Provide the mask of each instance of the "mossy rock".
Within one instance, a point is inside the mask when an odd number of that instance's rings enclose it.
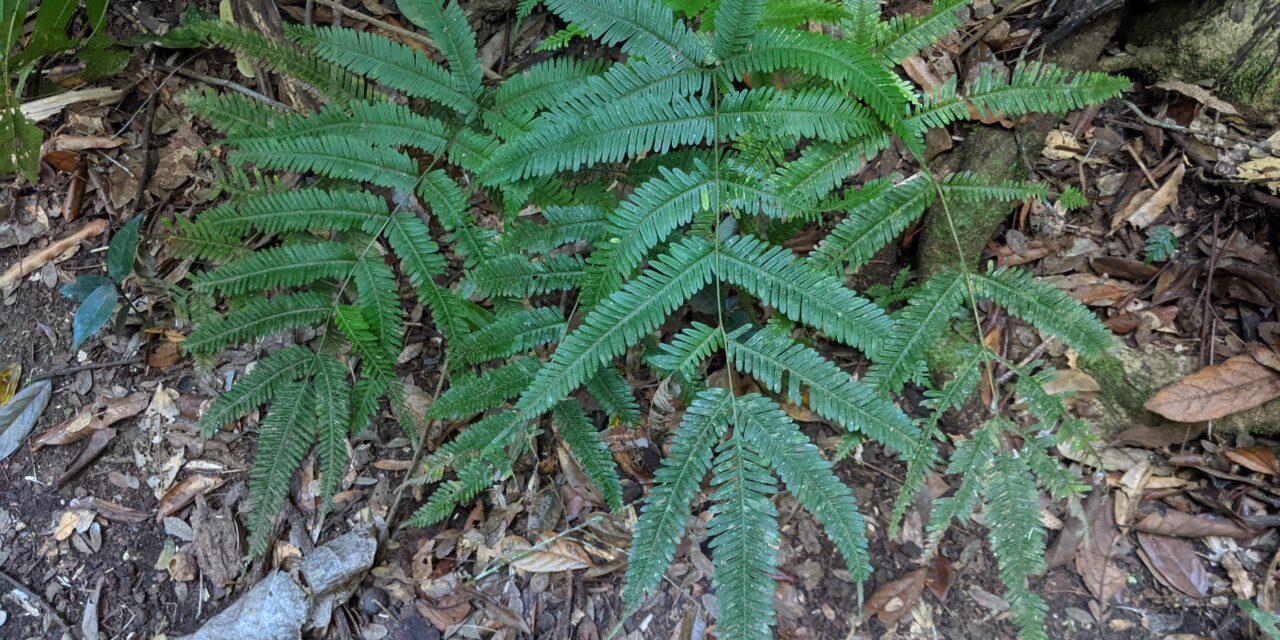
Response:
[[[1180,354],[1166,347],[1149,346],[1142,348],[1123,346],[1092,362],[1082,362],[1080,367],[1097,382],[1101,390],[1095,402],[1096,414],[1094,422],[1102,434],[1113,434],[1133,426],[1158,426],[1170,423],[1164,418],[1145,409],[1142,405],[1160,389],[1179,380],[1197,368],[1196,358],[1189,354]],[[1265,434],[1280,432],[1280,400],[1274,400],[1259,407],[1232,415],[1214,422],[1216,428],[1232,431]]]
[[[1262,117],[1280,115],[1280,66],[1276,61],[1276,39],[1280,26],[1269,22],[1276,22],[1274,12],[1266,0],[1244,0],[1238,3],[1219,0],[1184,0],[1180,2],[1162,2],[1132,19],[1126,34],[1131,43],[1138,46],[1137,51],[1107,61],[1107,68],[1145,68],[1161,78],[1176,78],[1189,82],[1214,81],[1219,96],[1246,112]]]

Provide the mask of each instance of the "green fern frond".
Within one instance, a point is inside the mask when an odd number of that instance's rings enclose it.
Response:
[[[686,66],[666,60],[632,59],[623,64],[615,64],[599,75],[588,77],[547,108],[559,114],[587,115],[601,108],[611,108],[617,103],[641,96],[673,95],[683,97],[706,94],[710,90],[711,74],[704,68]]]
[[[466,16],[456,1],[434,0],[417,0],[405,3],[400,8],[406,18],[421,28],[426,30],[447,61],[455,90],[475,98],[482,92],[483,73],[480,65],[475,34],[468,23]]]
[[[316,325],[325,322],[333,303],[330,297],[312,291],[280,295],[270,298],[255,296],[249,299],[242,308],[230,312],[225,318],[216,316],[204,319],[195,326],[191,334],[183,344],[184,349],[190,353],[215,353],[229,346],[254,340],[295,328]]]
[[[459,468],[474,458],[487,447],[504,447],[519,425],[518,415],[510,411],[503,411],[486,417],[473,423],[465,430],[430,455],[423,464],[423,477],[425,482],[436,482],[441,479],[445,470],[450,467]]]
[[[927,526],[928,546],[935,549],[952,520],[966,520],[973,512],[978,502],[982,479],[988,474],[998,448],[998,434],[1001,429],[1000,419],[990,421],[968,439],[957,443],[949,462],[946,472],[961,479],[961,484],[953,494],[936,500]]]
[[[938,127],[972,116],[969,105],[985,116],[1013,116],[1042,112],[1063,113],[1111,99],[1129,87],[1129,82],[1124,78],[1096,72],[1074,72],[1046,63],[1026,63],[1016,67],[1008,81],[996,68],[984,66],[963,97],[957,94],[954,79],[923,100],[921,106],[908,120],[913,126]]]
[[[709,388],[700,392],[689,406],[675,432],[668,455],[655,473],[653,486],[645,500],[635,527],[622,598],[627,611],[635,611],[648,593],[657,587],[673,558],[677,544],[684,534],[693,498],[711,467],[714,446],[724,433],[732,417],[734,399],[726,389]]]
[[[734,77],[756,72],[770,73],[785,68],[794,69],[825,80],[865,102],[884,123],[895,124],[907,114],[907,104],[915,99],[909,86],[888,68],[869,54],[866,49],[849,40],[837,40],[821,33],[796,30],[766,30],[756,33],[749,46],[740,53],[724,60],[723,67]]]
[[[262,34],[244,29],[223,21],[207,20],[189,25],[193,32],[221,46],[260,61],[272,71],[284,74],[303,82],[325,101],[340,105],[353,101],[367,100],[375,95],[366,85],[363,79],[342,69],[315,58],[287,43],[276,41]]]
[[[1001,579],[1006,586],[1005,600],[1010,604],[1010,614],[1019,629],[1020,638],[1031,640],[1047,638],[1044,629],[1047,606],[1040,597],[1030,591],[1027,585],[1027,576],[1044,572],[1045,541],[1046,533],[1041,521],[1037,489],[1024,460],[1014,452],[1004,452],[996,457],[982,483],[991,547],[996,558]]]
[[[411,191],[417,182],[417,165],[409,156],[389,148],[369,145],[355,138],[327,136],[316,138],[283,138],[269,148],[237,150],[231,154],[231,162],[253,164],[263,169],[306,173],[310,172],[336,179],[371,183],[376,185],[399,189],[406,192]]]
[[[427,502],[405,521],[405,526],[422,528],[427,527],[449,517],[458,505],[470,502],[480,493],[491,486],[494,480],[495,471],[486,460],[475,460],[457,471],[457,477],[438,488],[432,493]]]
[[[984,177],[965,170],[951,175],[941,181],[940,186],[944,197],[955,201],[968,202],[1015,201],[1037,199],[1043,201],[1048,200],[1048,194],[1044,184],[1036,182],[1012,180],[997,184],[992,184]]]
[[[395,354],[389,354],[377,334],[369,313],[365,309],[348,305],[340,304],[334,306],[333,320],[335,325],[350,344],[353,351],[361,357],[362,379],[357,381],[355,393],[358,402],[352,418],[351,431],[360,431],[366,428],[368,419],[375,413],[377,403],[384,395],[389,397],[399,423],[406,435],[416,436],[416,427],[404,401],[404,387],[394,372]]]
[[[290,232],[331,230],[348,231],[366,226],[371,223],[380,224],[388,215],[386,201],[368,192],[304,188],[296,190],[261,194],[209,209],[200,214],[195,223],[198,232],[227,237],[248,235],[252,233],[281,234]]]
[[[881,9],[879,0],[845,0],[841,3],[844,14],[841,24],[845,34],[845,38],[866,49],[871,49],[876,43],[876,39],[881,23]]]
[[[382,352],[388,361],[395,361],[403,348],[403,314],[394,273],[378,254],[363,257],[356,265],[353,279],[356,285],[357,303],[381,346]]]
[[[762,28],[792,28],[804,23],[813,22],[821,24],[838,24],[849,15],[841,2],[834,0],[772,0],[767,3],[758,25]]]
[[[293,383],[309,375],[309,368],[314,358],[314,352],[304,347],[295,345],[273,352],[262,359],[226,392],[218,396],[201,416],[199,426],[202,438],[210,438],[224,425],[239,419],[273,398],[282,390],[291,387]]]
[[[176,255],[214,263],[223,263],[246,256],[252,252],[239,237],[229,237],[206,226],[200,226],[179,216],[174,216],[169,238],[170,246]]]
[[[487,371],[473,378],[455,381],[436,401],[428,411],[428,418],[466,420],[481,412],[498,405],[519,395],[534,379],[542,365],[536,358],[527,357]]]
[[[218,130],[229,136],[245,135],[250,136],[268,135],[271,130],[283,127],[288,117],[284,112],[238,93],[221,93],[205,89],[192,89],[182,94],[179,101],[195,113],[205,118]]]
[[[607,506],[614,511],[622,510],[622,490],[616,465],[608,448],[602,439],[599,432],[587,416],[585,410],[577,400],[566,400],[557,404],[551,413],[552,421],[560,437],[569,448],[587,476],[601,493]]]
[[[557,340],[563,335],[566,325],[563,313],[556,307],[540,307],[521,311],[499,318],[491,323],[464,336],[450,347],[451,363],[462,367],[511,356]]]
[[[243,130],[236,133],[228,132],[222,143],[242,149],[269,151],[274,148],[280,139],[292,137],[352,137],[374,146],[414,148],[428,154],[440,154],[450,142],[445,124],[438,119],[418,114],[406,106],[386,101],[350,102],[341,106],[329,105],[312,115],[286,114],[266,120],[266,125],[253,130]]]
[[[847,141],[840,144],[816,142],[803,149],[799,157],[780,167],[770,179],[774,184],[773,191],[794,194],[799,197],[818,202],[843,183],[845,179],[863,168],[865,162],[889,146],[890,140],[886,132],[877,132],[876,134]]]
[[[663,371],[683,374],[687,377],[694,377],[694,372],[713,354],[725,346],[725,333],[719,329],[694,320],[674,336],[671,341],[660,345],[661,353],[650,356],[650,364]]]
[[[884,29],[880,31],[876,47],[883,61],[890,65],[898,64],[907,57],[933,44],[943,36],[955,30],[963,22],[959,11],[969,4],[970,0],[937,0],[933,5],[932,11],[927,16],[917,17],[908,15],[896,16],[888,21]]]
[[[548,363],[518,401],[516,408],[528,418],[544,413],[569,392],[579,387],[609,360],[617,356],[659,326],[666,316],[705,286],[711,279],[714,256],[712,244],[698,238],[687,238],[671,246],[667,253],[655,259],[648,270],[628,283],[590,312],[579,328],[566,336]]]
[[[340,485],[348,465],[347,436],[350,420],[350,402],[352,391],[347,367],[333,355],[317,353],[315,363],[315,399],[317,444],[316,455],[320,465],[320,484],[325,510],[331,509],[333,497]]]
[[[860,432],[904,454],[910,452],[919,432],[906,416],[884,396],[877,395],[872,388],[854,379],[813,349],[796,342],[784,333],[771,329],[762,329],[748,339],[735,336],[728,340],[726,355],[735,368],[751,376],[771,391],[785,393],[795,404],[807,404],[814,412],[840,425],[850,432]]]
[[[502,247],[504,251],[516,252],[545,253],[568,244],[579,242],[593,242],[603,235],[607,222],[607,213],[598,207],[583,205],[562,207],[558,206],[548,207],[543,210],[544,223],[539,224],[526,221],[513,226],[502,238]]]
[[[997,269],[985,274],[969,273],[971,285],[975,293],[988,297],[1013,315],[1030,323],[1040,330],[1060,340],[1087,358],[1097,357],[1114,345],[1113,336],[1089,309],[1055,287],[1038,281],[1029,273],[1019,269],[1006,267]]]
[[[590,396],[613,422],[624,425],[637,426],[641,424],[640,408],[632,391],[631,383],[614,367],[604,367],[587,382],[586,389]]]
[[[716,256],[716,274],[724,280],[740,287],[787,317],[821,330],[833,339],[863,351],[874,360],[892,324],[881,308],[845,289],[837,279],[814,271],[785,248],[774,246],[749,236],[740,236],[731,239],[721,245]]]
[[[712,485],[716,488],[711,497],[714,503],[708,527],[714,569],[712,581],[720,611],[718,627],[724,637],[746,640],[768,640],[772,638],[771,628],[775,621],[774,598],[777,549],[778,545],[777,510],[769,498],[776,490],[763,457],[740,433],[736,432],[719,447],[712,472]]]
[[[676,20],[671,11],[658,0],[637,0],[626,2],[598,2],[594,0],[546,0],[545,6],[567,22],[575,25],[606,46],[622,43],[621,50],[630,56],[655,60],[677,60],[685,66],[696,66],[707,60],[711,52],[706,37],[689,29],[683,21]]]
[[[325,278],[345,277],[356,266],[357,258],[349,246],[333,242],[322,242],[311,244],[294,244],[256,251],[244,259],[191,277],[193,290],[204,292],[220,291],[229,296],[275,288],[303,286]]]
[[[566,290],[576,287],[584,272],[585,262],[581,256],[560,254],[548,256],[538,261],[530,261],[525,255],[512,254],[497,257],[484,262],[471,272],[471,279],[480,293],[486,297],[529,297],[557,290]]]
[[[729,58],[748,46],[766,5],[765,0],[720,0],[714,15],[714,30],[712,40],[713,50],[716,56],[722,60]]]
[[[466,117],[476,113],[478,106],[473,96],[459,90],[449,72],[429,59],[420,51],[404,44],[376,34],[339,27],[306,27],[294,25],[287,28],[289,38],[309,49],[319,58],[353,73],[367,77],[408,96],[432,100]]]
[[[579,90],[585,80],[603,73],[608,66],[605,60],[587,60],[563,57],[545,61],[532,66],[523,72],[510,78],[499,87],[494,95],[495,108],[509,114],[531,114],[551,107],[563,99],[566,93]]]
[[[923,214],[936,196],[932,177],[922,171],[891,188],[875,189],[878,195],[848,210],[850,215],[840,222],[807,257],[806,261],[810,267],[821,272],[842,275],[845,263],[853,271],[868,263],[878,251],[887,245]]]
[[[866,376],[866,382],[884,392],[897,392],[915,375],[926,352],[943,334],[953,314],[959,307],[967,292],[965,277],[953,270],[947,270],[926,280],[909,300],[907,306],[893,315],[893,324],[878,360],[873,363]]]
[[[250,472],[249,482],[251,509],[248,521],[250,554],[257,556],[265,551],[275,520],[287,498],[292,477],[315,440],[314,413],[314,397],[308,385],[296,385],[281,389],[274,399],[270,410],[260,424],[258,444]]]
[[[832,464],[822,457],[818,449],[777,404],[767,398],[755,394],[739,399],[734,422],[753,447],[765,457],[789,491],[821,526],[845,559],[847,569],[855,582],[863,582],[869,578],[871,569],[864,519],[858,511],[856,501],[849,489],[832,471]]]
[[[925,486],[926,475],[933,469],[938,459],[937,441],[944,437],[937,426],[943,414],[950,409],[959,409],[975,389],[982,373],[981,351],[974,349],[972,354],[955,370],[954,375],[939,391],[925,390],[926,404],[931,410],[930,417],[922,422],[920,435],[914,446],[907,454],[908,466],[902,486],[895,501],[890,521],[890,537],[896,536],[900,524],[908,506]]]

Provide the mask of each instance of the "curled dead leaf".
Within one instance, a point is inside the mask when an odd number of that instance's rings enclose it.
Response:
[[[1188,538],[1198,538],[1208,536],[1219,536],[1246,539],[1254,537],[1250,531],[1230,521],[1216,519],[1205,516],[1195,516],[1171,509],[1164,512],[1153,512],[1133,526],[1139,531],[1173,537]]]
[[[1111,231],[1117,231],[1126,221],[1134,227],[1142,230],[1154,222],[1169,208],[1176,206],[1178,189],[1185,174],[1185,165],[1179,164],[1161,186],[1155,190],[1148,189],[1138,193],[1129,203],[1112,218]]]
[[[197,495],[201,495],[220,487],[225,481],[220,477],[198,474],[192,474],[172,486],[159,500],[156,521],[161,522],[167,517],[173,516],[193,501]]]
[[[506,538],[499,546],[504,552],[504,557],[515,558],[509,564],[518,570],[533,573],[544,573],[584,569],[592,566],[592,562],[582,545],[575,541],[560,537],[544,541],[536,548],[523,538],[513,535]]]
[[[879,621],[887,627],[894,625],[910,611],[921,597],[926,581],[928,569],[921,567],[878,587],[866,602],[865,611],[876,616]]]
[[[54,427],[37,435],[33,440],[32,450],[36,451],[45,446],[65,445],[80,441],[124,419],[136,416],[148,406],[150,398],[146,392],[138,392],[122,398],[102,399],[84,408],[73,417]]]
[[[1255,472],[1271,475],[1280,475],[1280,463],[1272,450],[1266,447],[1246,447],[1242,448],[1226,449],[1222,451],[1223,456],[1234,463]]]
[[[1256,407],[1280,396],[1280,373],[1260,364],[1249,355],[1234,356],[1220,364],[1208,367],[1193,373],[1159,391],[1144,404],[1145,408],[1169,419],[1180,422],[1197,422],[1217,419]]]

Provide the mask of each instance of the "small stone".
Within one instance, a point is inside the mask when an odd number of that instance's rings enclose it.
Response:
[[[365,590],[360,596],[359,603],[361,610],[365,613],[372,616],[384,612],[387,608],[389,603],[389,599],[387,594],[384,590],[374,587]]]

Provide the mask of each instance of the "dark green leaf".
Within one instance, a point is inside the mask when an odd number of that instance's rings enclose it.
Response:
[[[133,272],[134,261],[138,245],[138,229],[143,216],[139,214],[123,226],[111,239],[107,256],[108,273],[117,283],[121,282]]]
[[[98,287],[89,294],[77,310],[73,322],[73,340],[72,351],[78,350],[83,341],[98,332],[108,321],[114,308],[118,301],[118,293],[114,284],[109,284]]]
[[[100,287],[105,286],[112,285],[112,280],[106,277],[97,275],[85,275],[79,277],[73,282],[67,284],[60,288],[61,295],[76,302],[84,302],[89,295]]]

